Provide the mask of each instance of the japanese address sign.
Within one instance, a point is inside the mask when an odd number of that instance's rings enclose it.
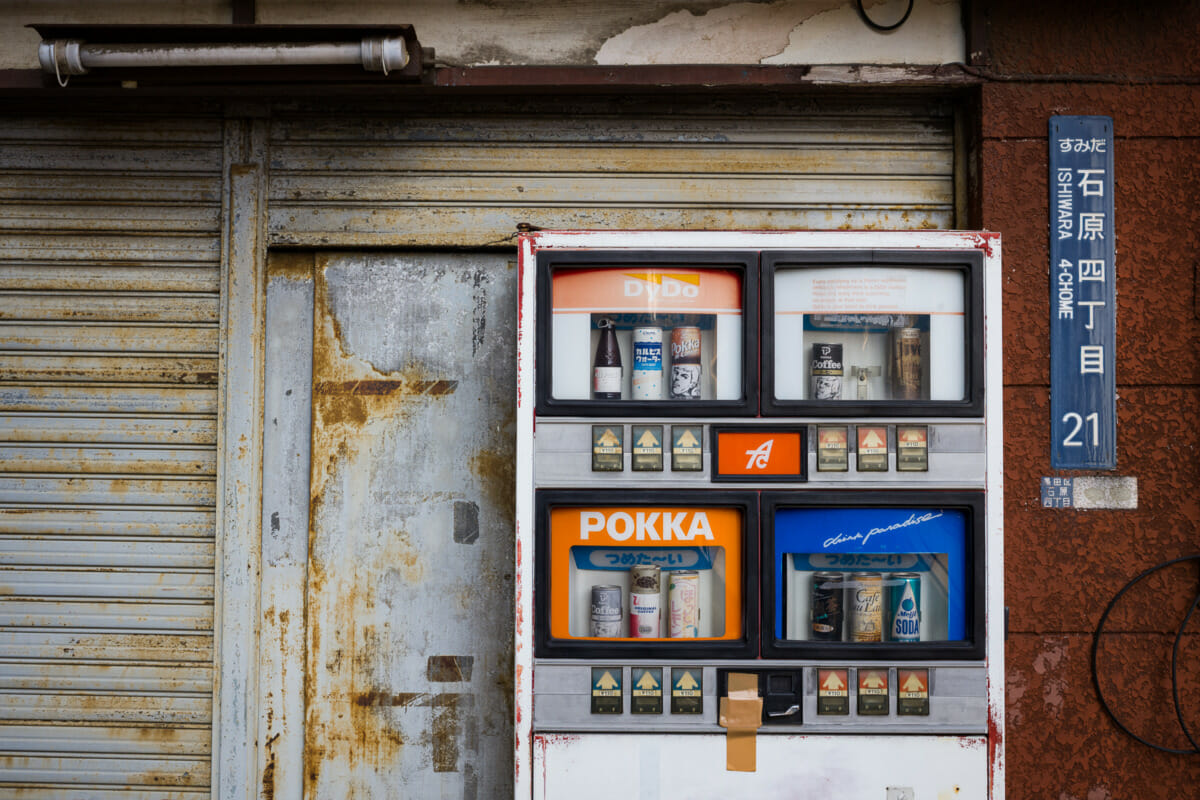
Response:
[[[1111,118],[1103,116],[1053,116],[1049,124],[1051,352],[1051,466],[1056,469],[1116,469],[1116,393],[1115,370],[1116,325],[1113,126]]]

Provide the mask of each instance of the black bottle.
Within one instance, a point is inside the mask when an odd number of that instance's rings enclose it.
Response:
[[[609,319],[601,319],[598,323],[600,334],[594,361],[592,398],[600,400],[620,400],[623,380],[623,372],[620,352],[616,336],[614,322]]]

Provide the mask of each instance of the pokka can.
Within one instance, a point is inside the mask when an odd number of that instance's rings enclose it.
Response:
[[[659,567],[651,565],[641,565],[631,568],[630,636],[634,638],[657,638],[661,636],[661,571]]]
[[[844,575],[839,572],[817,572],[812,575],[811,618],[811,639],[821,641],[842,641],[844,610]]]
[[[612,638],[619,638],[622,634],[623,610],[623,587],[616,585],[593,585],[591,590],[590,627],[589,635],[593,637]]]
[[[632,337],[634,361],[632,375],[632,400],[661,400],[663,396],[663,329],[658,327],[638,327],[633,329]]]
[[[921,618],[920,595],[920,586],[921,578],[919,573],[892,573],[888,580],[888,598],[889,640],[899,642],[919,642],[921,637],[920,626]]]
[[[699,596],[699,572],[692,570],[682,570],[669,572],[669,632],[670,638],[697,638],[699,634],[700,611]]]
[[[842,344],[816,343],[812,347],[812,354],[810,363],[811,395],[812,400],[840,400],[842,396],[845,367],[843,357],[843,348]]]
[[[671,341],[671,354],[672,362],[671,371],[670,400],[701,400],[701,380],[702,376],[701,355],[701,333],[699,327],[677,327],[672,330]]]
[[[848,614],[849,642],[882,642],[883,604],[883,582],[882,575],[878,573],[855,573],[850,575],[849,585]]]

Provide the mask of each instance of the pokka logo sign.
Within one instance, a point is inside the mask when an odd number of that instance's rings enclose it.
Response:
[[[695,273],[667,273],[650,272],[646,273],[626,273],[624,277],[624,296],[628,298],[684,298],[693,299],[698,297],[700,292],[700,275]]]
[[[587,510],[579,512],[579,540],[588,540],[595,534],[614,541],[623,542],[632,539],[636,541],[692,541],[699,538],[714,542],[715,537],[707,515],[704,511],[636,511],[632,513],[625,511],[606,512]]]

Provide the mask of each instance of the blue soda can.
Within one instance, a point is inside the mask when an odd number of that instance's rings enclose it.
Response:
[[[918,572],[892,573],[888,579],[889,637],[891,641],[902,642],[920,642],[920,587],[921,577]]]

